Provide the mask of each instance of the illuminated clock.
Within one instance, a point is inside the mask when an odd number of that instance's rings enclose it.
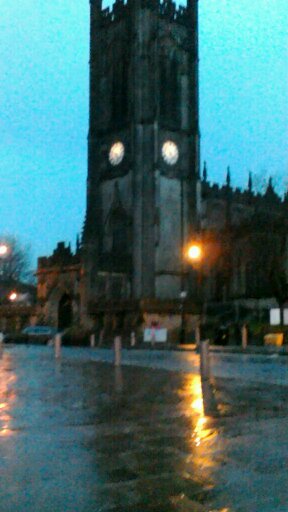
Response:
[[[179,156],[179,152],[178,147],[173,141],[169,140],[165,141],[162,146],[162,151],[161,151],[163,159],[164,159],[165,163],[169,165],[173,165],[177,163]]]
[[[125,150],[123,143],[119,141],[116,141],[111,147],[109,153],[109,161],[111,165],[116,166],[120,164],[124,158]]]

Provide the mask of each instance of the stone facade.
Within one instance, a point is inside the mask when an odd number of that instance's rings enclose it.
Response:
[[[203,173],[201,211],[200,222],[203,245],[209,247],[207,254],[203,261],[202,300],[215,301],[232,300],[248,298],[259,299],[283,295],[283,300],[287,298],[288,267],[288,224],[287,220],[288,206],[288,198],[287,193],[282,200],[275,192],[271,178],[264,194],[254,193],[251,174],[249,178],[247,190],[233,189],[231,185],[231,180],[229,168],[225,186],[211,185],[207,178],[207,169],[205,164]],[[283,282],[283,290],[279,290],[279,277]]]
[[[181,287],[181,246],[196,213],[196,192],[199,168],[198,87],[198,50],[197,1],[189,1],[187,7],[177,9],[173,1],[141,0],[116,1],[111,10],[101,8],[101,2],[93,0],[91,4],[90,99],[90,120],[89,124],[87,206],[83,237],[83,261],[86,277],[86,288],[91,299],[96,299],[100,292],[96,275],[100,272],[125,273],[129,282],[129,293],[133,299],[152,298],[178,298]],[[175,161],[162,155],[165,142],[176,152]],[[113,148],[122,147],[122,158],[113,161]]]
[[[68,327],[73,323],[80,323],[80,299],[81,277],[82,270],[80,256],[80,249],[78,245],[75,255],[73,254],[70,247],[65,247],[65,243],[59,242],[51,257],[42,257],[38,259],[37,280],[38,318],[42,322],[62,328]]]
[[[199,312],[199,305],[222,304],[233,301],[239,309],[244,300],[257,301],[266,298],[265,307],[285,297],[287,277],[287,196],[282,201],[275,192],[271,180],[264,195],[254,194],[250,175],[247,190],[232,189],[230,170],[224,187],[209,184],[206,165],[201,180],[199,168],[198,71],[198,0],[188,0],[186,7],[177,8],[173,0],[116,0],[111,9],[102,9],[102,0],[91,0],[90,59],[90,93],[88,153],[87,206],[81,243],[77,242],[75,254],[61,242],[51,257],[38,259],[38,297],[42,318],[63,328],[70,323],[78,323],[106,333],[113,333],[120,323],[127,332],[161,317],[163,325],[178,325],[183,305],[178,295],[185,289],[188,293],[185,308],[187,324],[193,327],[193,314]],[[183,251],[186,243],[196,238],[203,246],[203,260],[200,267],[192,269],[184,262]]]

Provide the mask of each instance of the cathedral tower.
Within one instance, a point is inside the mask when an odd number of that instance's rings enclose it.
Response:
[[[130,284],[128,296],[135,299],[150,298],[178,298],[181,289],[182,247],[195,228],[197,216],[197,187],[199,171],[198,74],[198,11],[197,0],[188,0],[187,6],[177,8],[172,0],[126,0],[116,0],[111,10],[102,8],[102,0],[91,0],[90,65],[90,110],[88,146],[87,208],[83,236],[83,254],[88,298],[101,296],[100,274],[126,275]]]

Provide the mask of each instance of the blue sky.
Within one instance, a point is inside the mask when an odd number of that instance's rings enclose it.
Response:
[[[37,256],[51,253],[58,240],[74,241],[82,226],[85,210],[88,110],[89,0],[20,0],[2,1],[0,24],[1,37],[0,54],[1,87],[0,92],[1,115],[0,120],[0,200],[1,204],[0,233],[9,233],[18,237],[25,244],[30,244],[34,265]],[[275,177],[275,182],[280,188],[288,177],[287,141],[288,137],[288,0],[199,0],[200,30],[200,93],[201,155],[207,162],[210,180],[222,183],[225,178],[226,168],[230,164],[233,186],[245,186],[249,169],[253,172],[258,188],[269,173]]]

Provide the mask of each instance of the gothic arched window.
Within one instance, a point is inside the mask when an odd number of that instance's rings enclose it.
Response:
[[[118,45],[118,47],[113,47],[113,52],[111,55],[111,82],[112,80],[111,89],[111,122],[123,122],[127,116],[128,104],[129,70],[128,72],[129,63],[126,46],[123,43]]]
[[[113,216],[111,230],[112,228],[112,250],[113,254],[122,256],[127,254],[128,250],[127,222],[127,218],[124,212],[114,212]]]
[[[168,125],[168,127],[178,127],[180,123],[181,99],[181,88],[179,72],[179,63],[176,54],[170,55],[162,55],[160,59],[160,117],[161,121]]]

